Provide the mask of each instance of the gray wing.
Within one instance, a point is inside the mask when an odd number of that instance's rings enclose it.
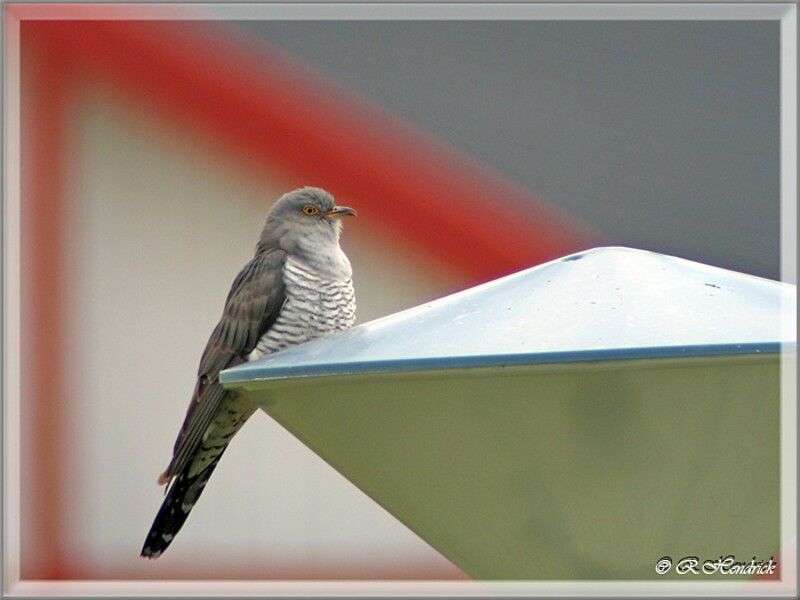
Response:
[[[164,475],[170,477],[180,472],[191,458],[227,392],[218,382],[218,375],[220,371],[246,361],[248,355],[256,346],[262,335],[273,325],[279,314],[285,299],[283,272],[286,256],[282,250],[273,249],[257,254],[238,274],[227,297],[222,316],[212,333],[201,357],[195,389],[185,418],[174,447],[173,457]]]

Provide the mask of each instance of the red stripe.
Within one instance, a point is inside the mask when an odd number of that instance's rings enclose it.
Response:
[[[40,34],[60,42],[62,52],[83,67],[92,69],[177,120],[226,144],[260,169],[275,170],[275,164],[292,175],[292,184],[314,183],[328,188],[340,199],[353,199],[366,221],[376,229],[416,247],[463,272],[470,283],[484,280],[586,247],[594,236],[570,218],[464,157],[334,89],[298,72],[298,68],[250,47],[246,51],[224,37],[211,35],[208,26],[196,23],[125,21],[37,22]]]
[[[62,171],[64,111],[67,67],[50,48],[25,43],[28,23],[21,22],[21,49],[23,93],[21,107],[22,194],[21,261],[22,265],[21,406],[25,440],[22,468],[21,506],[23,529],[21,578],[58,578],[63,572],[61,545],[61,519],[63,512],[61,469],[59,465],[64,446],[60,442],[64,406],[62,357],[65,351],[62,308],[63,280]]]

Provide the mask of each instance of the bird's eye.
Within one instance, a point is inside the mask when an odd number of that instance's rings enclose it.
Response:
[[[305,205],[302,210],[305,215],[309,216],[313,216],[318,214],[319,213],[319,209],[315,206],[311,205]]]

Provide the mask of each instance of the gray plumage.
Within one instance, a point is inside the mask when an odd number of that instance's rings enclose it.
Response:
[[[322,189],[306,187],[283,195],[268,215],[253,257],[238,274],[226,299],[222,316],[212,333],[200,360],[197,380],[189,407],[175,444],[171,461],[159,480],[159,484],[169,484],[166,496],[149,532],[141,554],[149,558],[157,558],[171,542],[186,519],[231,439],[255,410],[255,406],[243,396],[227,391],[219,385],[218,376],[221,370],[351,326],[356,318],[351,265],[339,245],[341,229],[340,217],[355,214],[353,209],[336,206],[332,196]]]

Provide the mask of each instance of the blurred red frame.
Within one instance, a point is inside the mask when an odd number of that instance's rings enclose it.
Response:
[[[164,9],[138,7],[135,16],[123,5],[6,5],[6,22],[19,21],[21,94],[22,322],[21,382],[25,400],[22,406],[23,438],[22,579],[75,579],[85,577],[79,563],[67,555],[62,523],[69,478],[59,458],[68,447],[62,419],[67,400],[62,390],[63,366],[57,358],[69,351],[64,338],[63,215],[65,208],[65,158],[68,154],[65,119],[76,90],[88,79],[107,82],[163,119],[186,124],[253,167],[274,170],[276,164],[300,184],[320,182],[336,196],[358,198],[361,219],[419,254],[449,265],[462,277],[464,287],[597,244],[600,237],[582,224],[453,149],[342,90],[261,45],[255,45],[235,35],[224,24],[181,20],[181,11],[164,20]],[[47,356],[47,375],[42,377],[41,358]]]

